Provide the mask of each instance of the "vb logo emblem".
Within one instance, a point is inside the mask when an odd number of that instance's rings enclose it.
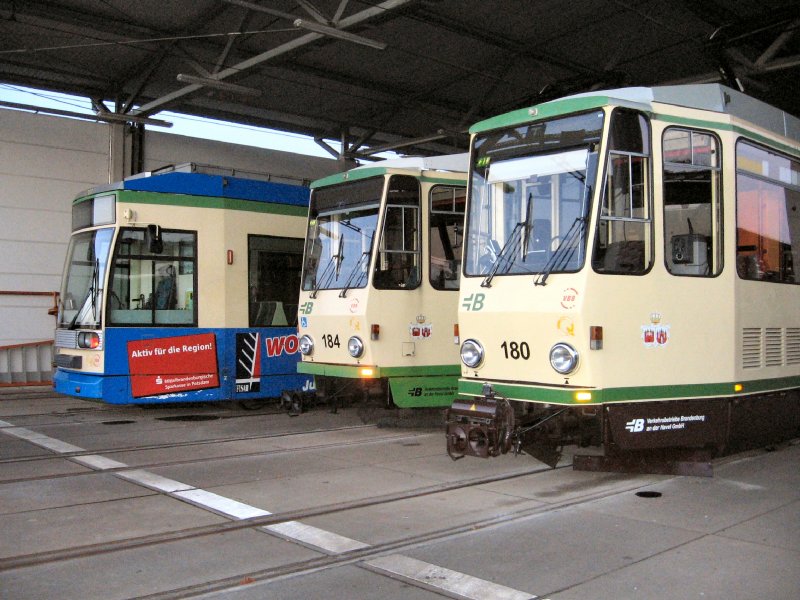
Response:
[[[481,293],[476,293],[465,297],[462,303],[462,307],[468,311],[481,311],[484,305],[485,294]]]
[[[625,429],[632,433],[640,432],[644,430],[645,420],[643,419],[635,419],[626,423]]]

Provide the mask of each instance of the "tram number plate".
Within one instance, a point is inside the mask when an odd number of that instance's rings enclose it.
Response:
[[[530,358],[530,348],[527,342],[503,341],[500,347],[503,352],[506,359],[520,360],[518,359],[527,360]]]
[[[322,337],[323,343],[326,348],[335,348],[333,347],[340,348],[340,342],[338,334],[334,335],[330,334],[323,334]]]

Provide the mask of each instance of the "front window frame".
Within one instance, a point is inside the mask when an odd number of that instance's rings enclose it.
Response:
[[[463,276],[470,277],[533,275],[541,285],[551,273],[574,273],[583,269],[586,258],[587,233],[598,176],[598,153],[607,115],[601,108],[588,111],[564,115],[487,132],[473,138],[469,179],[469,197],[465,222],[465,245],[463,263]],[[573,201],[577,203],[577,213],[564,210],[568,206],[560,201],[564,192],[550,193],[546,219],[536,217],[542,211],[539,205],[531,205],[531,219],[526,218],[528,202],[515,201],[517,205],[527,207],[520,215],[524,220],[525,233],[513,232],[521,226],[516,217],[507,215],[496,205],[504,203],[505,199],[487,201],[484,195],[492,185],[490,169],[493,159],[513,176],[522,172],[511,163],[516,160],[521,168],[525,161],[542,165],[545,171],[514,181],[524,187],[538,186],[540,176],[544,184],[566,191],[564,176],[571,174],[581,183],[578,195]],[[544,250],[548,257],[535,263],[522,260],[522,247]],[[570,168],[565,171],[554,168],[558,163],[573,164],[578,156],[584,156],[583,169]],[[503,247],[491,235],[500,232],[504,243],[512,246],[505,257],[495,258],[503,252]],[[528,242],[523,244],[513,238],[526,235]],[[505,147],[497,147],[503,141],[510,142]],[[498,223],[497,212],[503,221]]]
[[[612,110],[608,122],[608,134],[605,153],[604,180],[598,203],[596,228],[591,261],[594,272],[606,275],[645,275],[652,270],[654,262],[653,178],[652,163],[651,125],[647,115],[639,111],[617,107]],[[623,195],[627,189],[628,200],[612,203],[612,189]],[[620,171],[614,169],[613,156],[617,162],[625,161],[627,168]],[[633,118],[638,122],[636,127],[624,127],[626,118]],[[641,194],[641,201],[636,203],[637,192]],[[621,178],[623,182],[620,186],[614,183]],[[641,164],[640,169],[633,169],[636,164]],[[617,130],[619,123],[624,126]]]
[[[387,177],[387,182],[380,234],[377,244],[377,250],[372,273],[372,287],[381,290],[408,290],[417,289],[422,283],[421,196],[421,185],[419,179],[411,175],[393,174]],[[399,214],[399,220],[393,216]]]
[[[101,329],[103,321],[105,290],[105,277],[111,260],[114,238],[115,228],[108,227],[72,233],[65,261],[65,272],[62,280],[58,321],[58,327],[66,327],[70,329],[83,328]],[[74,285],[79,274],[78,270],[82,265],[91,268],[91,273],[85,278],[87,285],[76,288]],[[75,254],[83,240],[88,240],[87,255],[83,260],[76,260]]]
[[[342,295],[349,290],[367,287],[370,262],[375,244],[381,205],[386,190],[386,177],[381,175],[319,188],[312,193],[304,250],[301,287],[302,292],[310,292],[312,298],[322,290],[339,290]],[[321,233],[322,221],[330,225],[327,244]],[[352,224],[353,218],[364,219],[363,228]],[[361,234],[357,239],[345,233],[347,228]],[[356,215],[344,220],[343,215]]]
[[[437,184],[430,188],[428,202],[429,209],[428,262],[428,281],[433,288],[440,291],[459,291],[460,281],[466,210],[466,187],[461,185]],[[449,190],[452,192],[451,210],[444,210],[434,207],[435,195]]]

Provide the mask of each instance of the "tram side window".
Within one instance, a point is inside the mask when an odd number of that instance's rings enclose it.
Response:
[[[420,238],[419,222],[420,190],[418,181],[414,177],[394,175],[389,179],[386,208],[383,227],[379,243],[379,251],[373,279],[374,286],[379,289],[410,289],[418,287],[420,283]]]
[[[663,181],[665,260],[668,271],[675,275],[702,276],[713,276],[720,272],[722,264],[721,243],[720,170],[717,138],[708,133],[679,128],[668,128],[663,135]]]
[[[800,162],[745,142],[738,142],[737,147],[737,205],[736,209],[737,223],[737,271],[742,279],[798,284],[797,266],[800,262]]]
[[[617,110],[612,115],[606,180],[600,210],[592,262],[595,271],[610,274],[641,274],[650,269],[652,262],[652,223],[650,210],[649,177],[649,163],[650,147],[648,123],[642,115],[628,110]]]
[[[463,234],[466,194],[466,188],[440,185],[432,188],[430,194],[430,240],[429,279],[432,286],[440,290],[458,290],[460,282],[461,251],[463,240]]]
[[[270,236],[248,235],[249,327],[296,326],[304,243],[302,239],[284,238]]]
[[[113,257],[108,304],[108,323],[114,325],[196,325],[194,294],[196,279],[196,232],[160,231],[160,243],[154,243],[146,229],[122,228],[119,233]]]

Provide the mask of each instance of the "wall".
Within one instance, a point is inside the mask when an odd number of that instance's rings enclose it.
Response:
[[[55,319],[46,313],[53,304],[52,297],[19,295],[18,292],[53,292],[58,290],[71,227],[71,201],[78,193],[109,180],[110,165],[108,149],[111,125],[0,109],[0,346],[40,340],[52,339]],[[228,167],[246,171],[275,174],[278,181],[283,180],[281,176],[312,180],[337,172],[340,168],[335,160],[147,131],[145,143],[145,169],[151,170],[172,164],[191,162]]]

